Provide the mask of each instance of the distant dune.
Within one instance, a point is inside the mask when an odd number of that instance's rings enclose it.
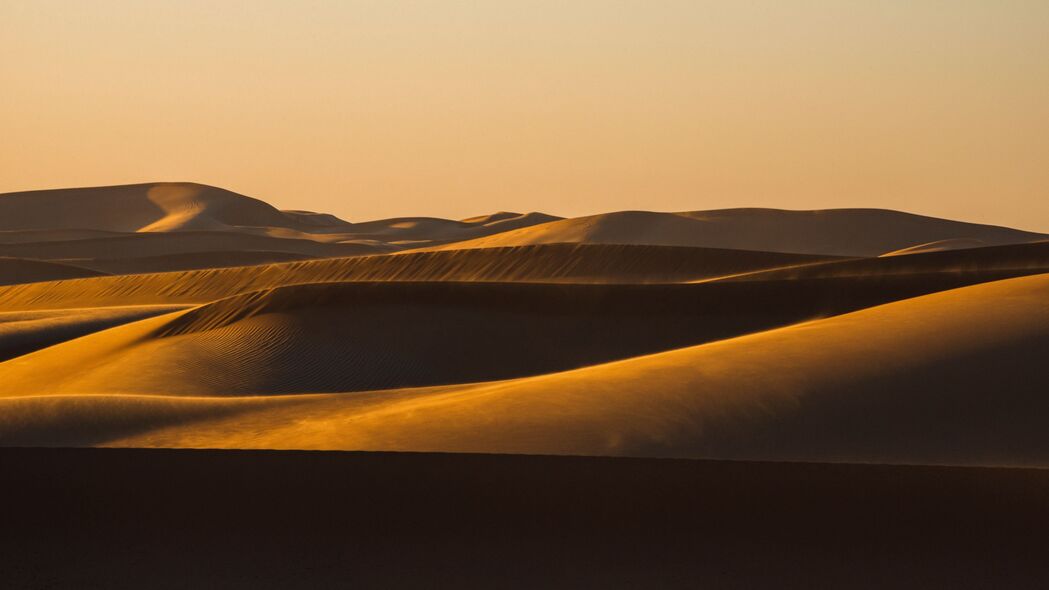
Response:
[[[792,211],[772,209],[727,209],[721,210],[674,213],[627,211],[561,220],[447,246],[457,248],[507,246],[563,242],[583,243],[644,244],[724,248],[846,256],[876,256],[887,252],[940,240],[979,240],[989,245],[1029,242],[1049,238],[1045,235],[994,226],[966,223],[879,209],[834,209],[810,211]]]
[[[555,220],[560,218],[539,213],[524,214],[504,212],[460,221],[432,218],[410,217],[351,223],[329,214],[306,211],[281,211],[262,201],[219,188],[195,183],[175,182],[47,190],[0,194],[0,243],[58,241],[105,237],[109,234],[168,233],[199,231],[262,235],[277,238],[311,239],[322,242],[354,242],[388,250],[469,239]]]
[[[193,183],[153,183],[147,184],[33,191],[0,195],[0,230],[98,230],[122,232],[155,232],[185,230],[223,230],[244,227],[283,228],[301,231],[315,229],[314,225],[302,222],[301,216],[286,215],[262,201],[217,188]]]

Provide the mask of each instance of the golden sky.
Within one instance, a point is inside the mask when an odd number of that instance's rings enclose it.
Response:
[[[744,206],[799,208],[878,206],[1049,232],[1049,3],[1045,0],[660,0],[408,1],[386,0],[0,0],[0,191],[182,179],[218,185],[286,207],[326,211],[354,220],[403,215],[466,217],[502,209],[575,215],[622,209],[689,210]]]

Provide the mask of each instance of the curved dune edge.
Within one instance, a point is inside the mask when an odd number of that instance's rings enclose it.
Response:
[[[182,310],[185,306],[162,306],[134,306],[13,312],[0,312],[0,362],[99,331],[147,318]]]
[[[122,446],[338,449],[695,457],[746,459],[1049,466],[1049,439],[1041,419],[1049,409],[1049,375],[1039,367],[1049,348],[1049,276],[1039,275],[968,287],[748,336],[549,375],[483,384],[380,392],[220,401],[238,409],[227,417],[197,410],[214,400],[149,400],[133,433],[105,426],[130,415],[119,407],[126,398],[92,397],[90,403],[75,397],[2,399],[4,421],[19,424],[20,440],[57,436],[73,403],[79,416],[92,416],[93,434],[68,443]],[[164,425],[173,412],[164,403],[193,409],[191,418],[180,414]]]

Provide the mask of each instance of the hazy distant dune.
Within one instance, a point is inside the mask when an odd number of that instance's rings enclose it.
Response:
[[[722,210],[673,213],[627,211],[561,220],[457,244],[448,247],[491,247],[562,242],[589,243],[645,244],[723,248],[851,256],[877,256],[886,252],[939,240],[954,239],[978,239],[990,245],[1027,242],[1048,238],[1044,235],[995,226],[966,223],[880,209],[833,209],[810,211],[793,211],[773,209],[728,209]]]
[[[42,229],[87,229],[124,232],[139,232],[189,230],[214,230],[234,228],[242,226],[299,228],[298,220],[281,212],[262,201],[217,188],[194,183],[150,183],[145,184],[33,191],[0,195],[0,229],[11,230]]]

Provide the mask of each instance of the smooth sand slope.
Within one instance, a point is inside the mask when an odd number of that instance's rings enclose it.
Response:
[[[1046,235],[994,226],[966,223],[880,209],[835,209],[807,211],[750,208],[674,213],[627,211],[561,220],[447,246],[453,248],[511,246],[548,243],[599,243],[689,246],[848,256],[877,256],[884,253],[940,240],[973,239],[992,245],[1028,242],[1049,239]]]
[[[957,289],[776,330],[571,371],[492,383],[369,393],[214,399],[156,397],[63,395],[4,399],[5,442],[60,440],[67,444],[454,451],[930,463],[1049,465],[1049,443],[1042,418],[1049,409],[1049,376],[1040,367],[1049,347],[1049,276],[1039,275]],[[42,359],[75,341],[0,365],[9,369],[24,360]],[[157,318],[108,331],[113,334],[137,326],[160,327],[167,319]],[[215,418],[205,418],[212,407],[222,408]],[[127,376],[130,366],[113,373]]]
[[[574,245],[561,244],[511,248],[475,249],[457,251],[415,252],[389,256],[370,256],[267,265],[262,267],[236,268],[115,277],[85,281],[65,281],[41,285],[23,285],[0,289],[0,310],[18,310],[138,304],[204,303],[236,294],[291,284],[348,281],[484,281],[517,282],[652,283],[681,282],[771,268],[823,261],[826,257],[726,250],[636,246]]]
[[[181,310],[183,306],[129,306],[96,308],[51,310],[20,312],[0,312],[0,361],[5,360],[101,330],[142,319]]]

